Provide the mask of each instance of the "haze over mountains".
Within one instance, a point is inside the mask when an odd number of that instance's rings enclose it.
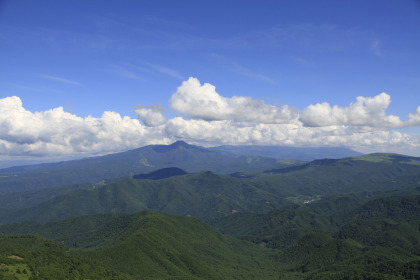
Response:
[[[170,145],[152,145],[120,153],[63,162],[21,166],[0,169],[0,194],[59,186],[60,185],[87,182],[95,183],[106,179],[124,177],[134,174],[145,173],[155,170],[168,167],[177,167],[189,172],[196,172],[206,170],[227,174],[235,172],[274,168],[286,164],[295,163],[302,158],[322,158],[322,150],[333,158],[341,158],[360,154],[349,149],[321,148],[316,157],[314,151],[318,149],[302,149],[290,148],[288,154],[291,158],[277,157],[280,153],[284,153],[285,147],[263,147],[258,151],[249,152],[243,147],[241,153],[236,147],[224,147],[220,149],[208,149],[199,146],[189,145],[181,140]],[[271,152],[277,149],[282,152],[274,153],[272,157],[261,156],[267,153],[269,148]]]
[[[73,161],[11,168],[0,170],[0,277],[18,277],[25,269],[25,279],[83,278],[98,279],[345,279],[350,275],[355,279],[420,279],[420,158],[394,154],[378,154],[360,155],[352,150],[332,149],[276,150],[272,147],[221,147],[207,149],[180,141],[169,145],[154,145],[116,154]],[[314,157],[312,161],[273,158],[286,152],[300,159]],[[329,157],[317,158],[324,152]]]
[[[252,145],[246,146],[240,145],[236,146],[226,145],[213,147],[209,150],[211,150],[231,155],[239,156],[244,155],[270,157],[284,159],[294,159],[304,161],[309,161],[318,159],[331,158],[335,159],[340,158],[358,156],[362,155],[362,153],[343,147],[298,147],[276,146],[264,146]]]

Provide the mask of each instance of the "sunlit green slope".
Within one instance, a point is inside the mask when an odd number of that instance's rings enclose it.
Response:
[[[55,242],[51,241],[39,236],[27,235],[21,236],[0,236],[0,279],[18,279],[27,280],[56,279],[95,279],[99,280],[104,279],[135,279],[127,275],[112,270],[92,261],[75,257],[71,255],[67,248]]]
[[[156,212],[146,211],[135,214],[111,215],[113,214],[88,216],[72,218],[59,222],[36,226],[27,224],[15,227],[13,231],[37,232],[73,248],[70,252],[73,257],[91,262],[97,262],[113,270],[129,274],[142,279],[190,279],[276,279],[276,268],[272,255],[272,251],[253,244],[233,239],[225,236],[216,231],[206,224],[194,218],[168,215]]]

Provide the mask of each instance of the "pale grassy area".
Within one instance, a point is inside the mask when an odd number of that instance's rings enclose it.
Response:
[[[398,154],[390,153],[382,153],[378,154],[371,154],[352,158],[352,160],[356,160],[372,162],[380,163],[378,162],[387,163],[393,163],[393,162],[396,158],[400,158],[400,163],[404,164],[419,165],[420,167],[420,160],[417,158],[415,158],[408,156]]]

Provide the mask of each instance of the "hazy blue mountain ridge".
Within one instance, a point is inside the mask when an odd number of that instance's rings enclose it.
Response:
[[[215,151],[229,155],[242,156],[246,155],[253,156],[258,156],[285,159],[293,159],[303,161],[312,161],[318,159],[323,159],[328,158],[335,159],[359,156],[363,155],[362,153],[343,147],[300,147],[278,146],[243,145],[234,146],[230,145],[224,145],[210,148],[210,150]]]
[[[170,145],[152,145],[120,153],[63,162],[14,167],[0,170],[0,194],[46,188],[85,182],[96,183],[106,179],[127,177],[131,175],[151,172],[162,168],[175,167],[182,169],[188,172],[197,172],[207,170],[226,174],[239,171],[246,171],[273,168],[286,164],[279,159],[247,156],[237,157],[225,155],[198,146],[190,145],[180,140]]]

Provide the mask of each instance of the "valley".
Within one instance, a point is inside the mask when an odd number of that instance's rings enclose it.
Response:
[[[346,279],[350,275],[355,279],[420,279],[420,158],[391,154],[373,154],[304,161],[294,158],[283,159],[264,157],[265,148],[253,148],[251,155],[243,148],[213,150],[180,142],[169,145],[149,146],[124,153],[67,162],[1,169],[0,188],[0,276],[6,279],[56,279],[53,275],[61,279]],[[10,178],[20,178],[12,182]]]

